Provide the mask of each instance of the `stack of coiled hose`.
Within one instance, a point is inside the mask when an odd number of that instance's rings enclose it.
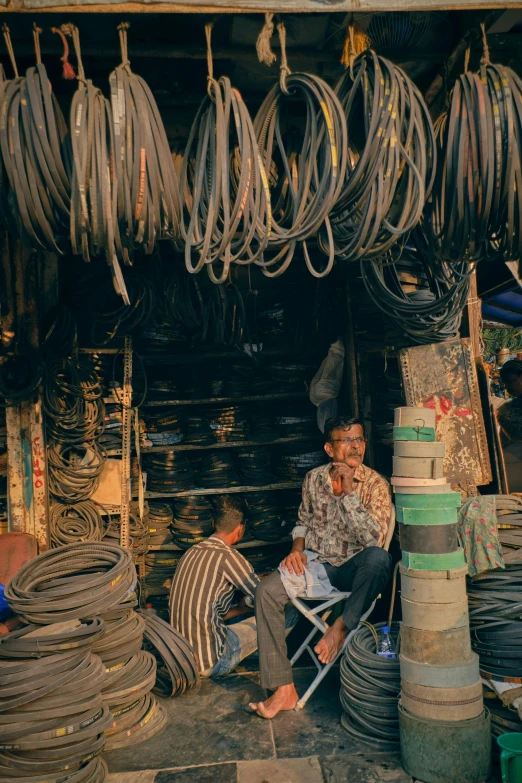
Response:
[[[157,661],[157,671],[154,692],[167,697],[174,697],[179,696],[199,684],[198,666],[193,649],[184,637],[171,626],[156,615],[140,611],[139,614],[143,617],[145,625],[144,633],[146,642],[145,646],[155,657]]]
[[[255,118],[254,125],[259,149],[269,183],[272,214],[272,227],[266,251],[258,262],[267,276],[275,278],[288,269],[298,245],[301,246],[308,269],[316,278],[330,273],[334,263],[335,251],[329,216],[343,189],[348,155],[348,136],[345,116],[340,101],[327,83],[317,76],[305,73],[291,73],[288,67],[285,48],[286,36],[284,25],[279,23],[278,28],[281,44],[281,78],[264,100]],[[328,258],[319,270],[313,265],[307,242],[323,227],[325,239],[321,246]],[[292,127],[288,130],[289,121],[296,113],[296,97],[304,107],[306,122],[304,132]]]
[[[368,49],[359,56],[337,85],[336,94],[342,105],[348,127],[350,150],[343,187],[331,211],[331,224],[338,257],[348,261],[375,258],[384,254],[403,236],[408,234],[418,223],[432,188],[435,174],[436,151],[434,130],[427,107],[419,90],[401,69]],[[323,235],[322,244],[327,241]]]
[[[49,488],[51,496],[50,515],[51,546],[59,546],[77,541],[100,541],[103,536],[103,521],[100,507],[90,499],[97,487],[105,464],[106,452],[97,441],[105,427],[105,408],[102,396],[103,391],[99,376],[90,366],[70,359],[57,359],[49,357],[46,364],[42,398],[48,442],[47,448],[48,456]]]
[[[74,544],[44,553],[27,564],[16,574],[6,588],[5,594],[12,610],[31,622],[39,624],[77,622],[89,617],[80,628],[73,624],[74,636],[42,641],[43,649],[54,653],[59,643],[65,649],[84,649],[86,635],[90,638],[90,653],[102,675],[98,691],[104,718],[100,748],[111,749],[143,741],[163,728],[167,719],[165,710],[150,692],[156,680],[156,662],[154,656],[142,649],[144,621],[133,609],[137,604],[135,592],[137,577],[131,554],[120,546],[103,542]],[[10,643],[11,651],[27,644],[27,636],[17,630]],[[9,641],[9,637],[3,637],[5,646]],[[33,644],[40,644],[37,637]]]
[[[33,31],[37,64],[27,70],[25,77],[19,78],[8,29],[3,29],[16,78],[10,81],[0,80],[0,144],[4,168],[9,185],[9,192],[3,203],[8,214],[5,221],[10,228],[16,227],[16,231],[33,250],[43,250],[63,254],[68,246],[68,230],[70,203],[71,150],[69,133],[40,56],[39,37],[41,30],[35,26]]]
[[[519,258],[522,253],[522,234],[520,182],[520,162],[522,154],[522,79],[508,67],[490,63],[484,25],[480,25],[483,31],[484,52],[479,73],[466,72],[457,79],[453,91],[449,110],[438,119],[436,127],[441,149],[437,182],[434,192],[433,208],[427,218],[438,255],[447,261],[456,263],[477,261],[494,252],[499,252],[504,260]]]
[[[180,192],[184,205],[181,227],[186,266],[189,272],[197,273],[205,268],[214,283],[224,283],[227,279],[232,263],[245,264],[256,262],[261,256],[270,238],[272,220],[268,185],[251,118],[239,92],[233,88],[228,78],[222,76],[219,80],[213,79],[210,46],[211,25],[206,25],[209,70],[208,95],[203,99],[192,125],[181,168]],[[231,148],[233,133],[236,139]]]
[[[470,276],[475,266],[467,264],[452,265],[437,258],[424,234],[417,228],[408,243],[401,251],[390,251],[387,256],[374,260],[362,259],[360,263],[361,275],[366,289],[373,301],[398,330],[416,343],[425,344],[447,340],[458,334],[462,312],[468,298],[470,287]],[[397,266],[407,260],[420,275],[425,277],[428,286],[413,292],[406,292],[399,278]]]
[[[135,247],[140,247],[148,254],[152,253],[157,239],[164,237],[177,238],[179,231],[180,207],[177,176],[164,127],[153,94],[143,79],[132,73],[128,59],[127,42],[128,23],[121,23],[118,27],[122,57],[122,62],[109,77],[113,124],[117,194],[117,213],[122,257],[126,264],[132,261]]]
[[[344,712],[341,718],[342,726],[353,739],[371,747],[375,750],[388,751],[395,751],[400,749],[399,735],[398,706],[400,690],[400,666],[398,657],[391,659],[380,657],[377,653],[377,632],[387,623],[380,623],[373,626],[366,624],[361,626],[351,638],[341,659],[341,684],[340,697]],[[399,632],[399,623],[392,623],[391,632],[396,639]]]

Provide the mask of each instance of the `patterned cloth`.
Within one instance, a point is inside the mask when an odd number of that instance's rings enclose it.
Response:
[[[325,561],[335,566],[340,566],[363,549],[370,546],[383,546],[390,522],[392,506],[391,490],[387,481],[375,471],[363,465],[358,466],[354,476],[354,490],[350,495],[338,496],[334,495],[329,475],[331,464],[318,467],[307,474],[303,483],[302,500],[298,514],[299,521],[292,533],[293,538],[304,537],[306,548],[318,552],[320,562]]]
[[[463,547],[469,575],[473,576],[492,569],[505,567],[497,530],[496,499],[495,495],[473,497],[464,502],[458,513],[458,529],[459,543]]]

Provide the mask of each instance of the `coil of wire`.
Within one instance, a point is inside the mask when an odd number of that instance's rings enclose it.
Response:
[[[459,77],[455,83],[448,112],[441,115],[436,125],[441,153],[432,213],[428,219],[436,249],[440,257],[452,262],[480,260],[494,251],[506,258],[518,258],[522,252],[522,224],[519,217],[522,208],[519,179],[520,160],[522,153],[522,81],[514,71],[502,65],[491,63],[483,24],[484,53],[479,73],[466,72]]]
[[[364,625],[354,633],[341,660],[341,684],[340,697],[344,712],[341,718],[342,726],[353,739],[382,751],[397,751],[400,747],[399,737],[398,704],[400,689],[400,667],[399,658],[390,659],[380,657],[377,653],[377,631],[386,624],[380,623],[374,626]],[[392,623],[391,634],[397,637],[399,631],[399,623]]]
[[[126,41],[129,23],[121,23],[118,28],[123,63],[113,71],[109,78],[112,109],[117,190],[117,212],[124,263],[131,262],[135,247],[141,247],[148,254],[152,253],[157,239],[164,237],[177,238],[179,232],[180,206],[177,176],[162,120],[152,93],[144,80],[131,72]]]
[[[344,111],[338,98],[328,84],[317,76],[305,73],[291,73],[288,67],[285,48],[286,36],[284,25],[279,23],[278,28],[281,45],[281,79],[266,96],[254,120],[254,128],[269,185],[273,220],[267,250],[258,262],[266,276],[277,277],[288,269],[299,243],[302,248],[307,267],[314,276],[323,277],[331,271],[334,261],[334,245],[329,215],[338,199],[344,184],[348,151],[347,127]],[[321,246],[328,259],[319,271],[312,263],[307,242],[323,225],[326,238]],[[290,119],[296,114],[296,97],[305,105],[306,125],[300,136]],[[285,124],[290,121],[291,130],[284,133]]]
[[[117,206],[117,183],[115,169],[110,163],[116,159],[112,129],[111,106],[100,89],[95,87],[91,79],[86,79],[81,58],[79,32],[75,25],[67,24],[61,26],[62,33],[72,38],[78,65],[78,87],[71,102],[70,117],[73,162],[71,184],[70,234],[73,253],[82,257],[87,263],[93,257],[105,258],[110,269],[115,290],[122,298],[125,304],[131,304],[118,258],[122,257],[121,242],[117,222],[115,218]]]
[[[21,616],[28,622],[42,625],[73,619],[84,619],[109,611],[132,594],[136,586],[137,578],[131,554],[119,546],[99,542],[70,544],[43,553],[27,563],[15,574],[5,588],[5,596],[13,612]]]
[[[349,261],[374,258],[382,255],[418,224],[433,185],[436,169],[436,148],[434,128],[422,94],[404,71],[368,49],[360,55],[338,83],[335,91],[341,103],[347,122],[350,144],[346,173],[339,196],[331,209],[331,225],[338,257]],[[321,243],[326,245],[327,239],[322,231]]]
[[[470,287],[470,275],[474,267],[468,264],[450,265],[436,258],[423,233],[417,229],[412,236],[412,242],[399,253],[391,251],[389,255],[378,260],[362,259],[360,263],[361,275],[366,289],[373,301],[398,330],[417,343],[424,344],[447,340],[458,334],[463,309],[468,298]],[[397,264],[409,260],[419,272],[425,276],[428,286],[412,292],[406,292],[399,278]]]
[[[53,547],[57,547],[81,541],[85,542],[102,540],[104,531],[103,520],[98,505],[91,501],[87,500],[73,505],[66,505],[59,503],[51,504],[49,512],[49,520],[51,543]]]
[[[181,695],[199,684],[199,678],[197,662],[192,648],[185,638],[169,624],[153,614],[139,611],[145,622],[144,634],[147,648],[154,654],[158,663],[156,682],[154,692],[167,697],[175,697]]]
[[[47,361],[42,396],[43,409],[47,417],[46,424],[47,432],[60,443],[81,443],[94,440],[103,432],[104,426],[105,409],[102,397],[103,391],[99,377],[95,371],[87,365],[68,359]]]
[[[106,459],[106,454],[95,441],[78,444],[69,444],[63,445],[53,440],[48,446],[49,490],[55,497],[68,504],[87,501],[96,490]]]
[[[69,133],[40,56],[39,37],[41,31],[35,23],[33,33],[37,64],[27,70],[25,77],[19,78],[8,29],[4,25],[4,34],[15,73],[14,80],[0,82],[1,117],[0,122],[0,144],[4,168],[9,184],[9,194],[6,205],[10,212],[7,224],[17,227],[17,232],[29,248],[63,254],[68,246],[68,231],[70,200],[71,151]]]
[[[199,273],[205,266],[213,283],[226,282],[232,263],[245,264],[257,261],[261,256],[269,240],[272,221],[269,190],[251,118],[239,92],[233,88],[228,77],[213,78],[210,44],[211,25],[206,25],[209,70],[208,94],[202,101],[192,125],[181,168],[180,193],[184,203],[184,218],[181,224],[181,232],[184,243],[186,268],[192,273]],[[236,137],[231,146],[232,133]]]

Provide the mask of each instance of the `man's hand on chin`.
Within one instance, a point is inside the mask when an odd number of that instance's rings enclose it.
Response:
[[[350,494],[353,490],[353,479],[357,468],[360,462],[359,457],[348,457],[346,462],[333,462],[330,474],[331,480],[335,490],[335,485],[340,486],[343,495]]]

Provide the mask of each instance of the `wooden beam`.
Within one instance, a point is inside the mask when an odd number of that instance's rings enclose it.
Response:
[[[4,12],[34,13],[36,11],[46,12],[83,13],[115,13],[119,14],[140,13],[215,13],[215,12],[235,14],[271,11],[285,14],[309,12],[324,13],[326,8],[328,12],[351,13],[390,12],[390,0],[342,0],[325,5],[317,0],[287,0],[282,9],[280,0],[241,0],[237,6],[231,5],[231,0],[193,0],[193,2],[152,2],[98,3],[81,0],[66,5],[60,0],[9,0],[9,5],[0,8]],[[515,8],[522,8],[522,0],[459,0],[397,0],[393,7],[393,11],[404,11],[467,10]]]

